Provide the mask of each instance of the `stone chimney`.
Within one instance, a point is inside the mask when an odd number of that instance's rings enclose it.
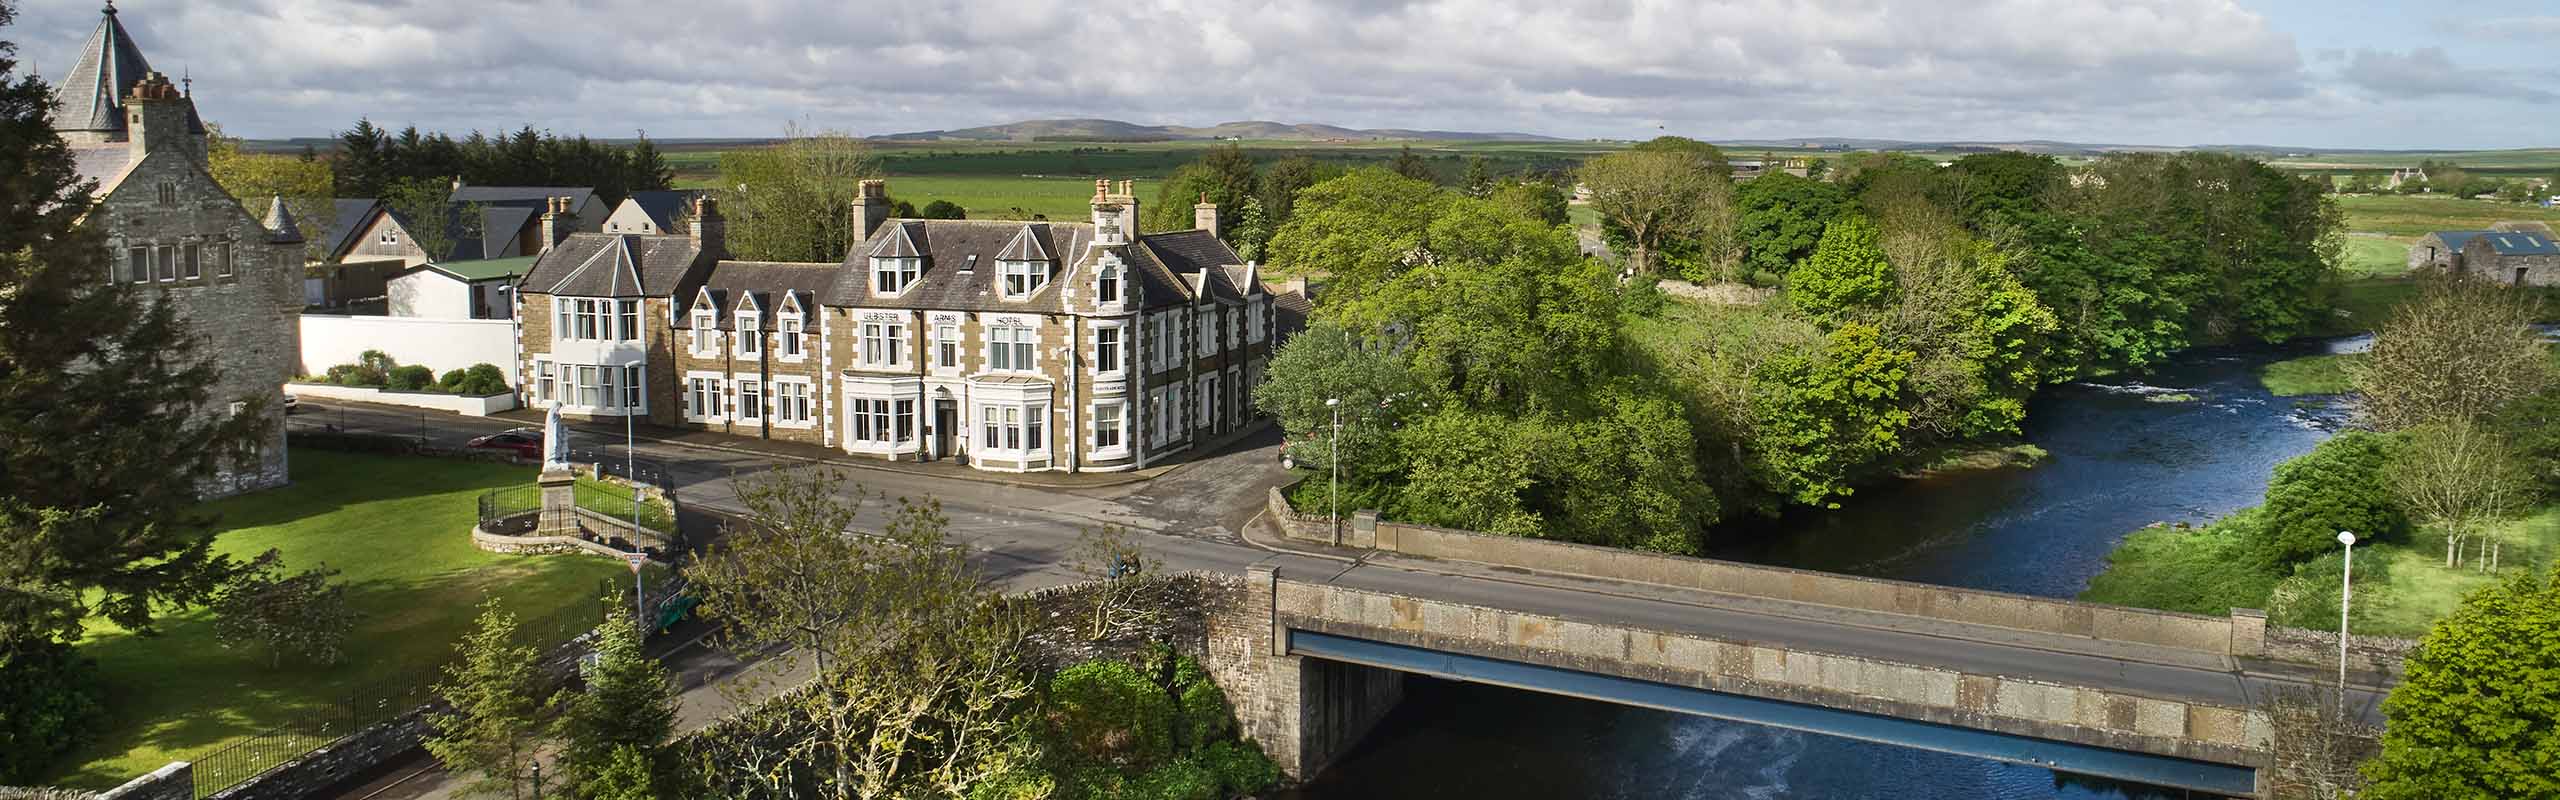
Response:
[[[575,220],[570,197],[552,197],[547,200],[547,209],[540,218],[541,251],[546,252],[564,239],[574,230]]]
[[[186,97],[160,73],[153,70],[136,83],[127,98],[126,108],[129,145],[137,162],[143,156],[164,150],[183,150],[201,161],[205,154],[195,148],[199,141],[190,133],[188,121],[192,116],[192,101]]]
[[[694,201],[689,220],[689,236],[704,256],[716,260],[728,258],[725,246],[725,220],[717,209],[716,199],[706,196],[699,197]]]
[[[1091,200],[1092,222],[1096,231],[1095,245],[1107,247],[1125,245],[1136,232],[1134,214],[1135,200],[1124,193],[1116,191],[1117,187],[1108,179],[1096,179],[1095,193]]]
[[[1199,202],[1194,207],[1195,220],[1194,229],[1207,231],[1214,236],[1219,234],[1219,217],[1217,205],[1207,201],[1206,193],[1201,193]]]
[[[852,246],[857,248],[875,233],[885,227],[891,217],[891,208],[885,185],[885,179],[867,179],[859,182],[859,196],[855,214]]]

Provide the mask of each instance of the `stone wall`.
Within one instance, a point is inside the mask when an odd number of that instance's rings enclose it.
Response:
[[[96,800],[195,800],[193,769],[189,762],[179,761],[170,763],[148,774],[136,778],[111,790],[95,795]]]
[[[1352,748],[1403,699],[1403,676],[1400,672],[1287,655],[1286,631],[1273,613],[1280,585],[1272,568],[1259,565],[1249,568],[1237,604],[1212,615],[1211,658],[1205,666],[1231,700],[1244,735],[1257,742],[1289,778],[1303,780],[1321,773],[1333,760]]]
[[[2230,619],[1756,565],[1382,521],[1366,510],[1356,513],[1345,529],[1342,545],[1422,557],[1626,581],[2019,630],[2142,644],[2208,654],[2232,654],[2234,629]],[[1329,542],[1331,530],[1312,530],[1288,508],[1284,497],[1275,489],[1270,496],[1271,513],[1294,538]]]
[[[2339,655],[2337,633],[2269,625],[2266,631],[2266,658],[2282,661],[2335,665]],[[2355,635],[2348,642],[2348,666],[2351,671],[2385,675],[2396,681],[2404,674],[2406,660],[2418,646],[2418,641],[2391,637]]]

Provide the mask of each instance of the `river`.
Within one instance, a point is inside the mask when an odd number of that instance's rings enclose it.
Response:
[[[2353,339],[2288,347],[2192,351],[2146,376],[2103,379],[2052,387],[2035,397],[2024,437],[2049,453],[2039,467],[1953,473],[1862,490],[1839,511],[1794,513],[1756,530],[1727,532],[1718,558],[2056,597],[2073,597],[2104,567],[2106,555],[2126,533],[2153,522],[2203,522],[2259,501],[2275,464],[2311,449],[2344,421],[2343,409],[2270,396],[2254,374],[2265,363],[2302,354],[2360,349],[2365,341]],[[2184,797],[2175,791],[2064,776],[2037,768],[1478,685],[1411,678],[1407,698],[1362,744],[1289,798],[1296,800],[1651,798],[1708,800],[1990,798],[2020,800]]]

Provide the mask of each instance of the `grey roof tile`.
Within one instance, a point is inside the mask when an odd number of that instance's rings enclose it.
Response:
[[[110,6],[80,52],[80,58],[56,87],[57,109],[55,126],[58,130],[120,132],[127,129],[121,101],[151,68],[114,11]]]
[[[695,284],[700,247],[688,236],[575,233],[540,256],[521,284],[523,292],[532,293],[604,297],[672,296],[678,292],[689,292]]]
[[[379,200],[359,198],[338,198],[333,201],[331,226],[324,234],[327,238],[327,258],[334,260],[344,255],[351,247],[380,204]]]

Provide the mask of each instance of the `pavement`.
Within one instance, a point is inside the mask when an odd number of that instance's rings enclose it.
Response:
[[[993,482],[907,469],[869,469],[856,476],[863,494],[940,499],[954,538],[974,550],[974,560],[993,583],[1010,592],[1080,580],[1064,563],[1079,533],[1100,524],[1123,525],[1170,570],[1241,574],[1248,566],[1268,561],[1290,579],[1599,622],[1770,644],[2237,706],[2254,705],[2276,686],[2311,686],[2317,669],[2230,660],[2094,640],[1924,620],[1904,616],[1285,542],[1261,513],[1266,491],[1290,480],[1275,459],[1280,435],[1266,426],[1141,480],[1118,480],[1078,486]],[[632,453],[667,469],[689,511],[742,514],[733,494],[735,477],[807,460],[842,463],[841,454],[804,454],[728,441],[672,436],[638,440]],[[703,644],[697,636],[666,645],[665,658],[683,690],[680,723],[688,731],[725,715],[738,701],[723,687],[748,684],[778,688],[796,682],[793,659],[742,659]],[[457,446],[470,437],[523,425],[520,419],[466,417],[357,403],[308,403],[290,424],[421,436],[438,445]],[[337,797],[364,800],[447,797],[451,791],[439,769],[420,753]],[[2354,676],[2348,702],[2360,717],[2379,722],[2379,677]],[[581,446],[620,459],[619,431],[581,429]],[[880,519],[874,502],[856,525]]]

